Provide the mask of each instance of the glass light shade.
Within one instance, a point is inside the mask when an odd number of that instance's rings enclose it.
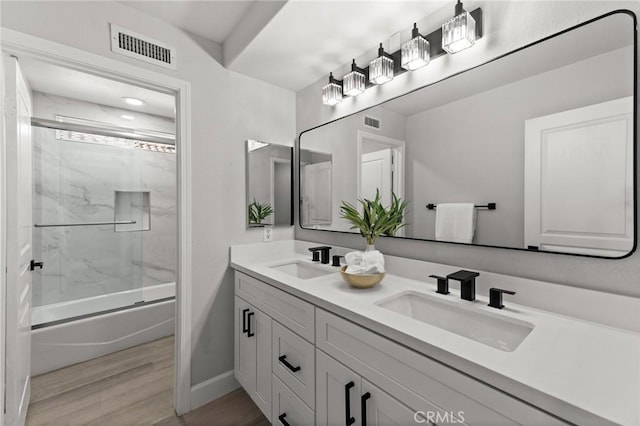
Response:
[[[463,11],[462,13],[458,14],[446,22],[442,26],[442,48],[450,54],[453,54],[470,47],[474,45],[476,39],[475,22],[474,18],[467,12]]]
[[[374,84],[383,84],[387,82],[392,80],[394,76],[394,60],[386,56],[380,56],[372,61],[371,60],[369,70],[370,82]]]
[[[415,70],[427,65],[430,60],[430,48],[429,43],[422,35],[417,35],[403,44],[401,50],[401,67],[407,70]]]
[[[364,92],[365,88],[365,74],[361,72],[357,71],[352,71],[343,77],[343,91],[345,95],[352,96],[356,96]]]
[[[341,102],[343,98],[342,91],[342,86],[336,83],[331,82],[322,88],[322,98],[323,104],[332,106],[337,104]]]

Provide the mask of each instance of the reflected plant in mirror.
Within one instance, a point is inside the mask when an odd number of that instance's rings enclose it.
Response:
[[[248,211],[248,215],[249,225],[262,225],[264,220],[268,218],[273,212],[272,206],[268,203],[258,203],[255,199],[249,204]]]
[[[373,200],[378,191],[383,205],[390,205],[393,195],[412,202],[406,212],[407,225],[396,232],[395,236],[422,240],[613,258],[628,256],[636,247],[635,181],[636,141],[634,122],[636,114],[636,35],[635,15],[627,11],[615,11],[379,105],[300,133],[301,227],[344,232],[360,232],[340,210],[343,205],[358,206],[357,200]],[[305,162],[304,153],[322,153],[324,159],[317,164]]]
[[[253,140],[246,140],[246,147],[247,217],[247,227],[279,226],[293,226],[293,214],[292,159],[293,148],[288,146],[269,143]]]

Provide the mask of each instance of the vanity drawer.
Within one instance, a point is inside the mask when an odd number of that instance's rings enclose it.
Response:
[[[263,282],[240,272],[235,272],[235,287],[236,295],[242,298],[307,340],[313,343],[315,339],[314,316],[314,306],[302,300]]]
[[[316,346],[338,360],[398,400],[411,407],[422,407],[428,402],[451,412],[463,412],[464,422],[471,425],[478,424],[543,424],[547,425],[564,424],[560,420],[514,398],[401,345],[321,309],[316,309]]]
[[[276,322],[273,322],[272,341],[273,356],[272,357],[272,371],[299,397],[310,407],[314,409],[315,403],[315,347],[283,326]]]
[[[293,393],[275,374],[273,378],[272,417],[271,421],[272,425],[276,426],[291,425],[289,426],[308,425],[314,425],[315,421],[314,411],[307,407],[304,402]]]

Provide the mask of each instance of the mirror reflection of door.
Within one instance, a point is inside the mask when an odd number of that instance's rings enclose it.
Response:
[[[391,201],[391,195],[393,184],[392,157],[391,148],[381,150],[361,155],[361,180],[362,182],[361,197],[365,199],[372,200],[376,197],[376,193],[379,192],[383,205],[388,205]]]
[[[276,158],[272,158],[272,177],[271,204],[274,209],[274,226],[291,226],[291,201],[292,197],[291,184],[291,161]]]
[[[301,178],[305,196],[302,201],[303,224],[312,226],[317,225],[330,225],[332,221],[332,163],[329,161],[302,166]]]
[[[358,170],[357,199],[374,200],[378,191],[380,195],[382,204],[387,207],[392,202],[392,193],[403,199],[404,185],[404,148],[405,142],[380,135],[358,131],[358,151],[360,152]],[[395,235],[399,236],[404,235],[404,229],[400,229]],[[357,207],[361,209],[359,202]]]
[[[525,248],[606,256],[622,256],[633,247],[633,180],[631,171],[633,167],[633,96],[531,119],[525,122]]]

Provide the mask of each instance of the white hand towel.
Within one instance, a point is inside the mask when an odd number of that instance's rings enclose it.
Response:
[[[435,235],[437,241],[446,241],[462,243],[472,243],[475,230],[476,220],[476,211],[474,203],[441,203],[437,205],[436,214]]]
[[[384,272],[384,257],[379,251],[375,250],[374,251],[360,252],[351,252],[346,254],[345,258],[347,265],[345,272],[352,274],[372,274]]]

